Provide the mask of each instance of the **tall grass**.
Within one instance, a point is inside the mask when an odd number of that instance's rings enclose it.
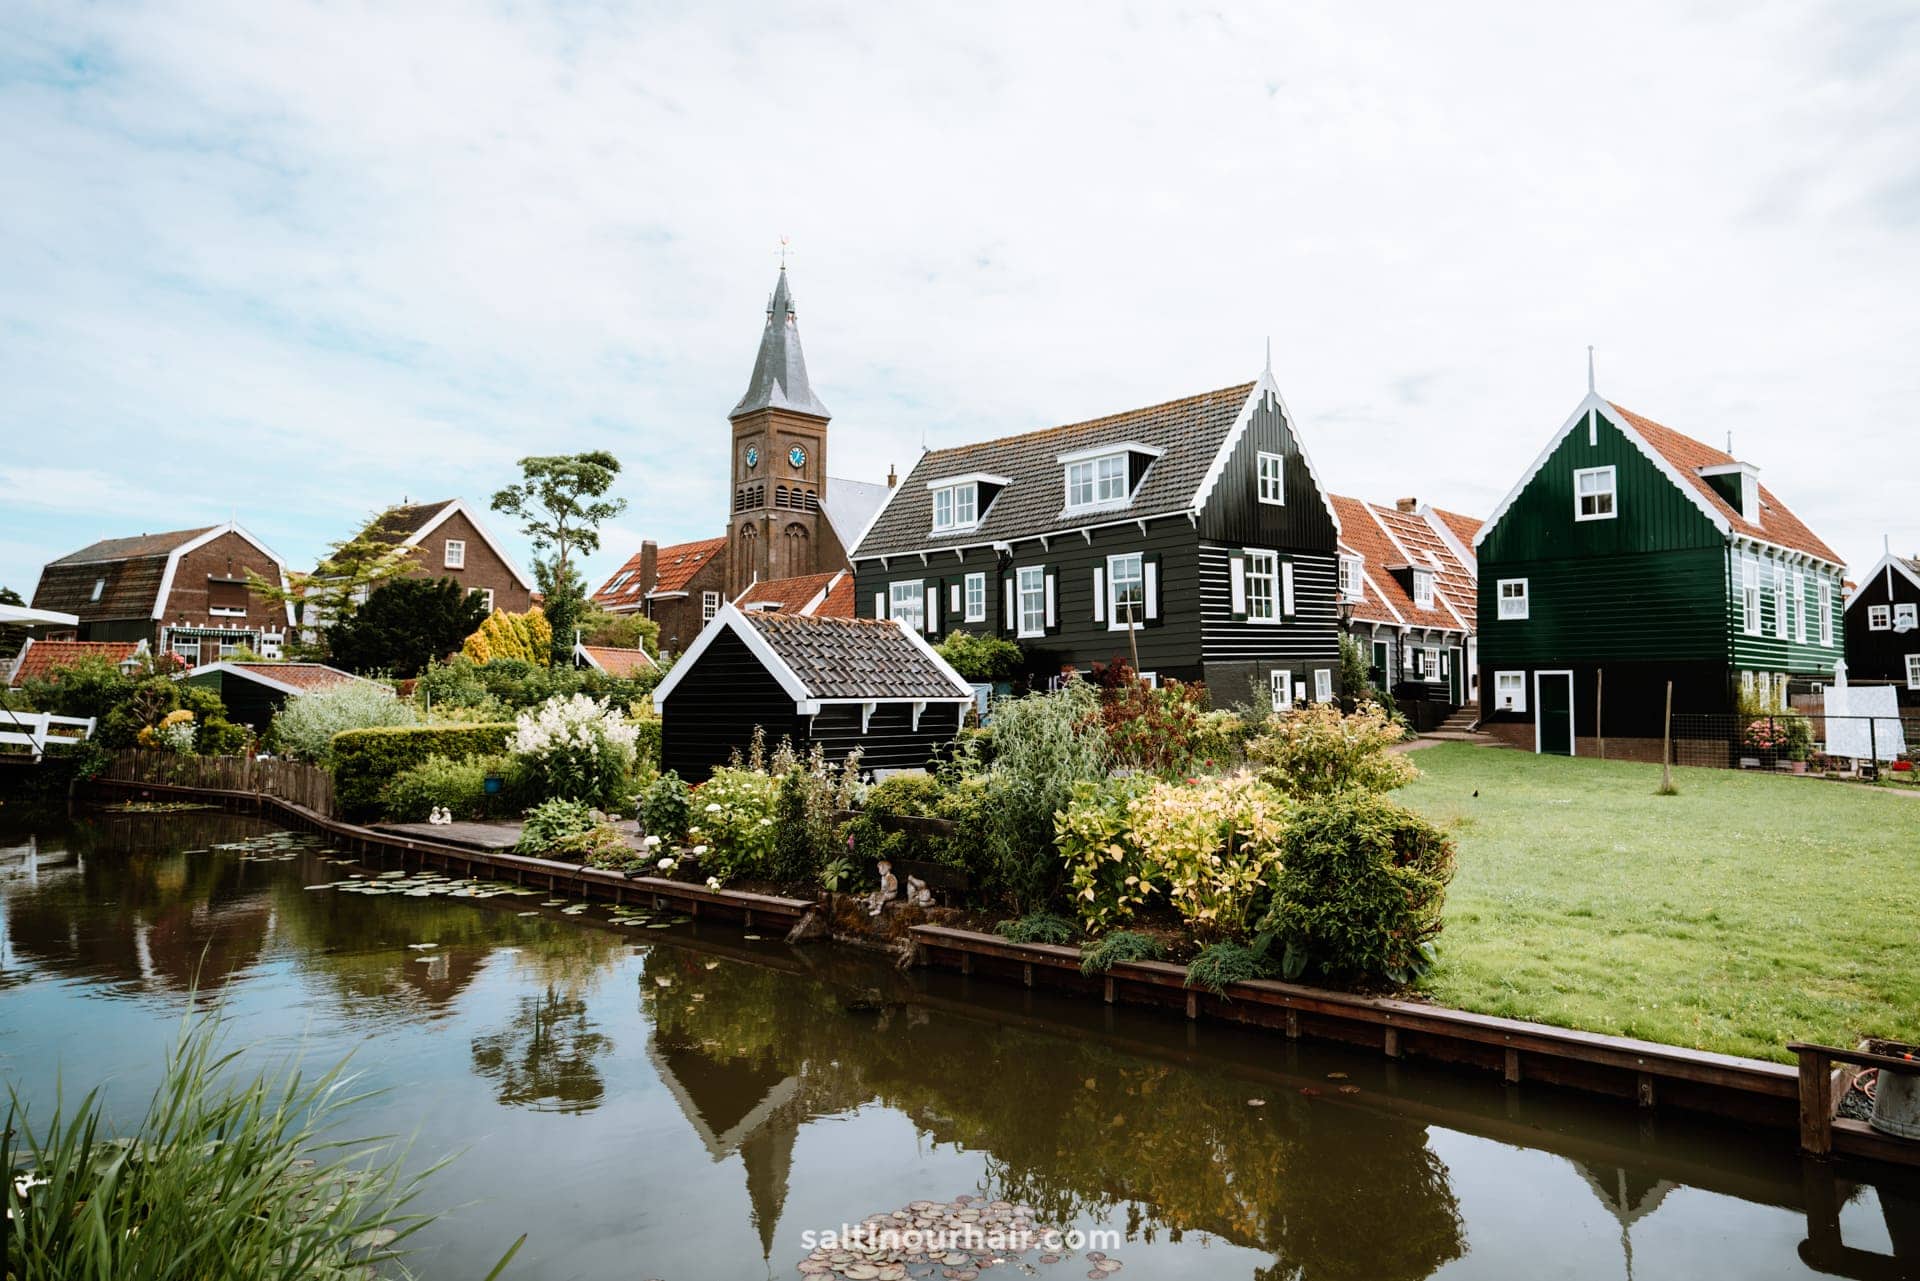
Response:
[[[69,1109],[59,1097],[44,1126],[36,1126],[12,1086],[4,1131],[0,1133],[0,1171],[6,1172],[5,1276],[11,1281],[260,1281],[357,1278],[400,1269],[398,1246],[432,1219],[408,1208],[443,1161],[415,1174],[402,1174],[403,1150],[387,1138],[342,1138],[337,1133],[343,1114],[370,1094],[353,1092],[345,1061],[310,1079],[295,1067],[232,1082],[226,1078],[241,1052],[223,1049],[219,1015],[189,1016],[168,1056],[166,1071],[138,1125],[125,1135],[111,1132],[97,1088]],[[516,1241],[489,1276],[497,1277],[521,1244]]]

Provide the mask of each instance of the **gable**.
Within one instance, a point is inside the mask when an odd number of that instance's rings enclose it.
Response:
[[[1694,488],[1676,477],[1672,470],[1620,427],[1610,406],[1591,395],[1480,531],[1475,550],[1480,560],[1509,562],[1618,555],[1720,545],[1725,539]],[[1609,466],[1614,470],[1617,515],[1612,519],[1577,521],[1574,517],[1574,471]]]
[[[1337,511],[1319,480],[1298,433],[1270,377],[1263,377],[1242,413],[1237,432],[1228,437],[1213,464],[1200,496],[1199,532],[1204,539],[1265,546],[1333,550],[1342,527]],[[1261,453],[1279,455],[1284,461],[1282,468],[1284,503],[1277,505],[1260,502],[1257,462]]]

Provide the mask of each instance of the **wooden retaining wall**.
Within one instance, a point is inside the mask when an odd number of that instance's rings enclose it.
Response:
[[[146,750],[131,749],[115,751],[101,781],[271,796],[330,819],[335,812],[333,780],[326,768],[306,763],[279,759],[238,756],[198,756]]]

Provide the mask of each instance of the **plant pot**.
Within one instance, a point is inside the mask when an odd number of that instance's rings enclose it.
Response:
[[[1797,775],[1803,775],[1807,773],[1807,762],[1803,760],[1796,760],[1791,763],[1792,772]]]
[[[1874,1104],[1869,1123],[1875,1130],[1902,1138],[1920,1140],[1920,1072],[1903,1072],[1882,1068],[1879,1072],[1874,1094]],[[1911,1053],[1913,1047],[1902,1045],[1889,1045],[1878,1052],[1896,1054]]]

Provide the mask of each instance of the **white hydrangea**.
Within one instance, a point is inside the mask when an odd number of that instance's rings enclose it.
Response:
[[[629,754],[634,750],[640,729],[606,703],[583,694],[568,697],[556,696],[538,707],[521,713],[516,720],[516,731],[510,747],[518,754],[543,757],[562,750],[579,750],[596,753],[606,747]]]
[[[676,860],[672,857],[664,857],[658,860],[657,868],[662,871],[670,871],[674,869],[676,865]]]

